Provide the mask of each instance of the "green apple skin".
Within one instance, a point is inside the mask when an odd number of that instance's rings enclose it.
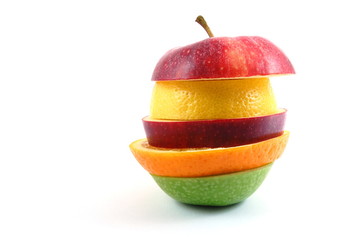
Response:
[[[202,177],[187,178],[175,177],[168,177],[153,175],[151,175],[162,190],[172,198],[180,202],[193,205],[216,206],[225,206],[238,203],[244,200],[253,194],[263,182],[267,175],[273,163],[272,163],[256,168],[239,172],[227,174]]]

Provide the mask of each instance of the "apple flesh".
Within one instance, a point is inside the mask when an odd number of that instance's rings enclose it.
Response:
[[[265,140],[282,135],[284,127],[286,114],[286,110],[282,109],[281,111],[275,114],[248,118],[226,119],[204,120],[185,121],[173,120],[157,120],[146,117],[142,119],[148,142],[151,146],[163,148],[200,148],[205,147],[210,148],[225,147],[229,147],[253,143]]]
[[[155,68],[152,77],[152,81],[173,80],[189,80],[230,79],[262,76],[286,74],[294,74],[295,71],[291,63],[284,53],[279,48],[269,41],[261,37],[253,36],[242,36],[238,37],[212,37],[186,46],[173,49],[169,51],[160,59]]]

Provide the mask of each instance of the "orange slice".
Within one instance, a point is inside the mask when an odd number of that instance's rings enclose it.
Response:
[[[259,167],[272,162],[281,156],[286,146],[289,135],[289,131],[285,131],[281,136],[252,144],[225,148],[200,148],[172,149],[158,148],[150,146],[146,139],[140,139],[130,144],[130,148],[137,161],[150,173],[160,176],[183,177],[193,177],[206,176],[230,173]]]

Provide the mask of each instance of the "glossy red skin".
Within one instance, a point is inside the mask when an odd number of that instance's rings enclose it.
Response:
[[[285,74],[294,74],[295,71],[291,63],[284,53],[279,48],[269,41],[261,37],[253,36],[241,36],[239,37],[212,37],[196,43],[168,51],[158,62],[154,70],[152,78],[153,81],[172,80],[228,79]]]
[[[286,114],[286,110],[279,113],[271,115],[247,118],[229,119],[206,120],[186,121],[155,121],[147,118],[143,118],[143,123],[148,142],[151,146],[163,148],[201,148],[205,147],[210,148],[225,147],[229,147],[249,144],[265,140],[282,135],[284,127]]]

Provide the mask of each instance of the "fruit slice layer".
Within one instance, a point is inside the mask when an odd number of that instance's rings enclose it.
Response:
[[[206,177],[186,178],[164,177],[153,175],[152,176],[161,189],[171,197],[178,201],[189,204],[197,205],[218,206],[223,206],[237,203],[244,200],[254,193],[264,180],[272,165],[272,163],[260,167],[235,173]]]
[[[281,136],[252,144],[225,148],[199,148],[173,149],[157,148],[149,145],[146,139],[140,139],[130,144],[130,149],[137,160],[149,173],[161,176],[184,177],[191,177],[215,175],[235,172],[255,168],[272,162],[281,156],[286,145],[289,135],[289,131],[285,131]]]
[[[228,147],[254,143],[276,137],[282,135],[285,121],[286,110],[282,109],[279,113],[270,115],[246,118],[228,119],[202,120],[190,120],[186,121],[174,120],[157,120],[147,117],[142,119],[148,142],[152,146],[166,148],[196,148],[207,147],[211,148],[222,147]]]
[[[224,79],[273,75],[284,74],[294,74],[295,72],[293,67],[289,60],[279,48],[266,39],[256,36],[240,36],[238,37],[213,37],[182,47],[172,49],[165,54],[158,62],[154,70],[152,78],[153,81],[172,80],[199,80],[216,79],[220,80]]]
[[[246,79],[215,81],[164,81],[155,83],[153,90],[150,113],[150,118],[155,119],[187,120],[206,119],[219,119],[242,118],[274,114],[278,111],[272,88],[268,78],[250,78]]]

